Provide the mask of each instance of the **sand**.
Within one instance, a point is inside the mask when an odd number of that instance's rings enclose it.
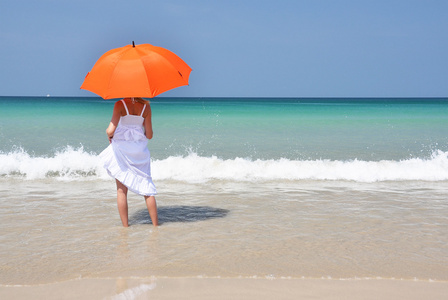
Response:
[[[248,278],[153,278],[80,279],[51,284],[24,286],[0,286],[0,299],[114,299],[242,299],[246,300],[257,299],[378,299],[384,300],[391,299],[446,299],[448,294],[448,282],[440,281],[422,281],[379,279],[340,280],[328,279],[282,279]]]

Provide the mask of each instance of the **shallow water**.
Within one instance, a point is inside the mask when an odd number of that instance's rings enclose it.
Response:
[[[236,277],[243,276],[309,278],[363,278],[367,277],[448,280],[448,205],[446,201],[448,183],[401,182],[396,184],[337,182],[272,182],[258,183],[210,182],[206,184],[188,184],[176,182],[162,182],[158,199],[161,227],[152,227],[142,197],[130,196],[130,228],[122,228],[116,208],[112,182],[55,182],[51,180],[33,181],[1,180],[2,205],[0,209],[0,229],[3,233],[0,238],[0,283],[5,284],[25,284],[46,283],[78,278],[96,278],[120,276],[205,276]]]

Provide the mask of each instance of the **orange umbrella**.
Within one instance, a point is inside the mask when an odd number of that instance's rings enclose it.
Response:
[[[177,55],[166,49],[148,44],[135,45],[133,41],[133,45],[128,45],[124,47],[113,49],[107,52],[100,57],[91,70],[86,76],[80,89],[88,90],[106,99],[120,98],[127,97],[147,97],[152,98],[168,90],[181,86],[188,85],[189,76],[192,69],[180,58]]]

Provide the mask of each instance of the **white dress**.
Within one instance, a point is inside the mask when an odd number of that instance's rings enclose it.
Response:
[[[104,150],[99,155],[104,167],[110,176],[116,179],[126,186],[131,191],[138,194],[146,196],[152,196],[157,194],[155,186],[152,180],[150,166],[150,153],[147,147],[148,141],[144,133],[143,123],[144,119],[142,115],[146,107],[145,105],[140,115],[130,115],[125,103],[122,99],[127,114],[121,117],[114,134],[111,144]]]

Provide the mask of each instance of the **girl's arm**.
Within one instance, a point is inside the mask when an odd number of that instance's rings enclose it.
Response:
[[[152,122],[152,116],[150,104],[148,104],[145,109],[147,112],[144,120],[144,124],[145,134],[148,139],[152,139],[153,135]]]
[[[109,139],[110,142],[113,137],[114,133],[116,129],[121,116],[121,109],[122,105],[121,101],[117,101],[114,106],[114,108],[112,118],[110,123],[107,129],[106,128],[106,133]]]

